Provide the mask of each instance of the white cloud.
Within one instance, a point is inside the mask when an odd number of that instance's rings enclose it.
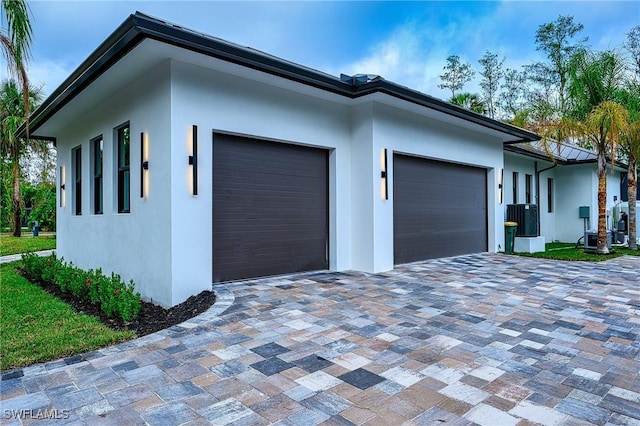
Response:
[[[425,32],[420,30],[416,24],[410,23],[396,29],[388,39],[370,48],[367,55],[351,63],[342,66],[341,72],[348,74],[377,74],[390,81],[436,96],[446,96],[446,93],[437,88],[439,77],[448,55],[447,51],[438,41],[426,36]]]
[[[492,4],[483,4],[476,9],[477,4],[458,10],[456,14],[444,14],[434,21],[436,13],[426,14],[396,27],[385,40],[370,47],[365,54],[337,70],[350,74],[363,73],[380,75],[386,79],[447,100],[451,93],[437,87],[448,55],[457,55],[464,61],[470,63],[476,71],[480,70],[479,60],[487,50],[506,58],[504,68],[520,69],[524,65],[545,59],[542,52],[536,51],[535,34],[540,25],[555,21],[560,14],[574,16],[574,22],[584,24],[583,36],[588,36],[590,45],[597,49],[611,48],[620,45],[625,33],[632,27],[630,9],[637,8],[638,3],[625,1],[597,2],[548,2],[548,6],[541,7],[541,2],[513,1],[505,1]],[[479,77],[476,73],[475,79],[464,86],[464,91],[479,92]]]
[[[40,87],[45,98],[51,94],[71,73],[73,70],[69,68],[66,68],[58,62],[48,60],[46,61],[32,61],[28,67],[28,74],[32,85],[36,87]]]
[[[187,2],[159,1],[62,2],[32,1],[35,38],[33,58],[29,72],[34,83],[45,83],[44,91],[50,94],[70,73],[92,51],[132,12],[139,10],[184,26],[261,50],[280,57],[336,75],[364,73],[380,75],[388,80],[445,99],[451,94],[437,87],[448,55],[456,54],[479,70],[478,59],[488,50],[506,58],[505,67],[516,68],[542,58],[542,54],[535,51],[535,32],[539,25],[554,21],[559,14],[574,15],[576,21],[585,24],[585,32],[594,48],[614,47],[631,27],[636,14],[630,12],[639,5],[637,1],[579,2],[539,2],[517,1],[487,2],[412,2],[394,4],[393,14],[385,1],[373,4],[356,2],[228,2],[206,1]],[[465,87],[465,91],[478,92],[477,77]]]

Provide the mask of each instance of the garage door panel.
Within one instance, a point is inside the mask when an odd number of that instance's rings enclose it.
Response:
[[[487,251],[487,222],[486,173],[484,169],[395,154],[394,159],[394,262],[397,264],[433,258]]]
[[[328,155],[326,150],[216,134],[214,138],[213,266],[215,282],[321,269],[328,269]]]

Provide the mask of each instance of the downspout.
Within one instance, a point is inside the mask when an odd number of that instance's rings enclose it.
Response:
[[[534,164],[535,168],[536,180],[536,189],[537,223],[537,235],[540,236],[541,220],[540,195],[540,175],[544,172],[557,167],[557,163],[555,163],[551,166],[542,170],[538,170],[538,163],[537,160]]]

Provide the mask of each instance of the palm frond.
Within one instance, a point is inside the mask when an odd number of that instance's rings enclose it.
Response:
[[[7,23],[8,36],[14,48],[15,59],[19,64],[27,61],[29,57],[29,53],[33,34],[29,16],[30,15],[27,3],[23,0],[2,0],[0,4]]]

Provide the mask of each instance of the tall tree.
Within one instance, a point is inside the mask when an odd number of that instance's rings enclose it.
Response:
[[[549,68],[542,63],[537,63],[524,66],[524,74],[528,84],[525,87],[525,93],[526,103],[533,129],[537,127],[543,127],[548,122],[559,117],[554,97],[555,89],[555,79],[553,74]]]
[[[452,98],[455,97],[455,92],[462,89],[466,83],[472,79],[475,73],[470,64],[461,62],[459,56],[455,55],[452,55],[447,58],[447,65],[442,69],[446,72],[439,76],[442,82],[442,83],[437,86],[442,89],[449,89],[452,93]]]
[[[607,192],[606,183],[607,155],[611,158],[612,167],[625,130],[629,125],[629,115],[627,110],[617,103],[610,101],[605,101],[595,107],[586,119],[583,135],[589,138],[597,150],[598,200],[598,224],[597,253],[605,254],[609,252],[607,244],[606,199]]]
[[[613,164],[617,155],[623,133],[629,124],[629,112],[616,101],[624,78],[625,68],[624,63],[619,54],[609,51],[595,53],[583,51],[575,55],[571,62],[569,71],[570,79],[569,93],[571,94],[570,117],[579,122],[577,137],[586,140],[586,145],[597,151],[598,201],[598,226],[597,253],[608,254],[606,222],[606,181],[607,159]]]
[[[627,41],[624,45],[631,57],[632,77],[628,80],[626,90],[621,92],[624,104],[629,111],[631,116],[631,123],[628,130],[625,134],[623,147],[628,162],[627,179],[628,186],[627,189],[629,212],[629,247],[634,250],[638,250],[637,241],[637,172],[638,162],[640,158],[640,24],[631,29],[627,36]]]
[[[31,109],[30,86],[25,66],[29,56],[32,37],[32,29],[29,16],[29,10],[25,0],[1,0],[0,5],[3,21],[7,23],[0,33],[0,44],[3,55],[7,61],[9,75],[15,77],[21,89],[16,92],[22,95],[21,102],[22,106],[21,111],[20,124],[26,123],[27,135],[29,131],[28,117]],[[14,126],[19,118],[14,115],[16,108],[10,114],[3,104],[1,151],[6,152],[11,152],[11,158],[16,160],[12,162],[13,195],[12,200],[14,215],[14,236],[21,236],[20,221],[21,209],[20,174],[19,157],[22,152],[15,144],[19,144],[14,135],[9,135],[5,132]],[[5,87],[3,84],[3,97]],[[11,95],[15,94],[11,89]]]
[[[491,118],[495,118],[496,112],[496,96],[500,85],[500,81],[504,74],[502,67],[505,60],[504,56],[501,61],[498,59],[498,55],[487,50],[484,55],[478,62],[482,65],[482,69],[480,72],[481,77],[480,86],[482,89],[484,101],[488,114]]]
[[[514,121],[516,117],[523,109],[525,102],[526,87],[525,89],[526,76],[524,72],[512,69],[506,69],[504,73],[504,79],[501,85],[501,91],[499,97],[499,104],[501,109],[509,115],[509,120]]]
[[[13,81],[5,81],[0,88],[0,133],[2,161],[4,167],[11,167],[12,192],[13,236],[21,236],[22,199],[21,194],[21,173],[20,160],[29,148],[37,147],[36,141],[22,140],[16,137],[16,130],[25,122],[26,112],[22,101],[23,95],[19,86]],[[30,90],[28,94],[29,108],[34,108],[40,102],[41,96],[37,90]]]
[[[627,41],[624,45],[630,54],[636,83],[640,84],[640,24],[631,29],[627,35]]]
[[[29,95],[29,82],[25,66],[30,54],[30,48],[32,40],[32,29],[29,16],[29,11],[28,6],[25,0],[0,0],[0,10],[2,11],[3,25],[6,21],[6,25],[0,32],[0,44],[3,55],[7,61],[9,75],[15,78],[22,87],[23,99],[23,104],[26,115],[28,117],[30,104]]]
[[[637,173],[638,161],[640,158],[640,119],[635,120],[637,121],[632,122],[624,133],[623,138],[623,149],[626,155],[628,165],[627,176],[627,192],[629,211],[628,219],[629,227],[629,248],[633,250],[638,250],[637,239]]]
[[[557,85],[557,91],[560,113],[566,112],[566,103],[568,95],[569,73],[571,58],[577,53],[585,49],[585,44],[589,38],[586,37],[578,38],[580,33],[584,28],[582,24],[574,22],[574,17],[561,15],[553,22],[541,25],[536,32],[535,41],[536,49],[547,54],[550,64],[541,64],[553,77]]]

